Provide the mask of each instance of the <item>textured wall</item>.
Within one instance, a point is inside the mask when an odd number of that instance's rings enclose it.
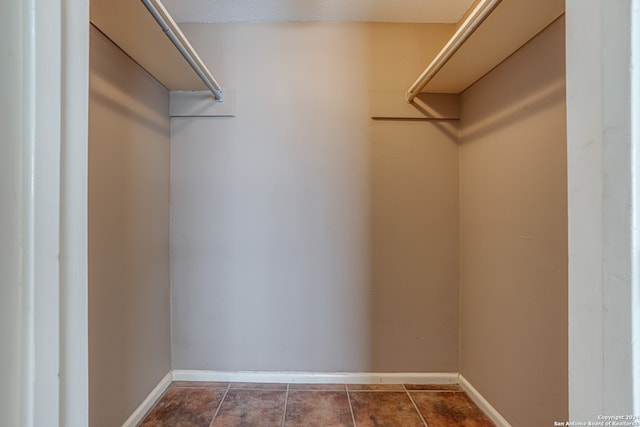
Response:
[[[168,92],[100,33],[92,27],[91,36],[90,79],[89,152],[89,353],[90,425],[94,427],[121,425],[126,419],[170,369],[169,240],[169,143]]]
[[[452,26],[364,24],[185,24],[186,34],[225,86],[237,89],[237,117],[229,119],[180,118],[172,120],[172,277],[173,367],[179,369],[309,371],[457,371],[458,193],[457,122],[371,121],[369,90],[397,91],[399,98],[452,31]]]
[[[515,426],[532,427],[552,424],[553,420],[567,420],[567,212],[566,179],[566,126],[564,56],[564,19],[563,17],[461,95],[460,191],[461,237],[460,372]]]

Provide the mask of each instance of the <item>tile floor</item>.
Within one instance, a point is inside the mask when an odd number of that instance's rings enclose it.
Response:
[[[235,427],[246,426],[269,427],[292,427],[296,426],[313,427],[343,426],[372,427],[394,426],[405,427],[419,426],[438,427],[496,427],[457,385],[381,385],[303,384],[226,383],[210,382],[174,382],[141,422],[139,427]]]

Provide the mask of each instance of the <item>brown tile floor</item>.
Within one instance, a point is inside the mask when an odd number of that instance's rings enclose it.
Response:
[[[327,427],[331,426],[372,427],[458,427],[496,427],[457,385],[407,385],[277,384],[201,382],[174,382],[138,426],[143,427],[277,427]]]

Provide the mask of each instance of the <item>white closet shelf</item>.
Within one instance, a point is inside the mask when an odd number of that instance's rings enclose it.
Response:
[[[91,23],[95,26],[167,88],[172,91],[200,91],[208,89],[163,32],[156,21],[147,10],[140,0],[91,0],[90,18]]]
[[[563,14],[565,9],[565,0],[502,0],[493,11],[423,89],[421,93],[448,93],[459,94],[486,74],[534,37]],[[474,8],[479,1],[475,1],[471,8]]]
[[[160,26],[162,31],[170,40],[188,63],[207,87],[216,101],[222,102],[223,93],[220,85],[213,76],[207,67],[193,48],[188,40],[166,9],[160,0],[142,0],[142,2]]]
[[[422,91],[424,93],[460,93],[479,79],[517,50],[564,13],[564,0],[503,0],[499,5],[440,70]],[[174,91],[200,91],[208,89],[163,33],[140,0],[91,0],[91,22],[168,89]]]

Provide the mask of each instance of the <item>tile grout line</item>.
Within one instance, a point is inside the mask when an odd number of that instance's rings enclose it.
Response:
[[[214,422],[219,412],[231,386],[231,381],[227,386],[223,395],[217,407],[213,417],[209,425],[209,427],[213,427]]]
[[[347,395],[349,406],[350,411],[353,424],[354,427],[357,427],[356,424],[354,413],[350,396],[350,393],[347,385],[345,385],[345,390]]]
[[[290,385],[288,383],[287,385],[285,397],[284,408],[282,423],[282,427],[286,426],[285,425],[288,402],[289,390]]]
[[[418,414],[425,427],[428,427],[428,425],[426,421],[422,415],[411,395],[404,384],[402,386],[405,392],[409,398],[414,408]]]

